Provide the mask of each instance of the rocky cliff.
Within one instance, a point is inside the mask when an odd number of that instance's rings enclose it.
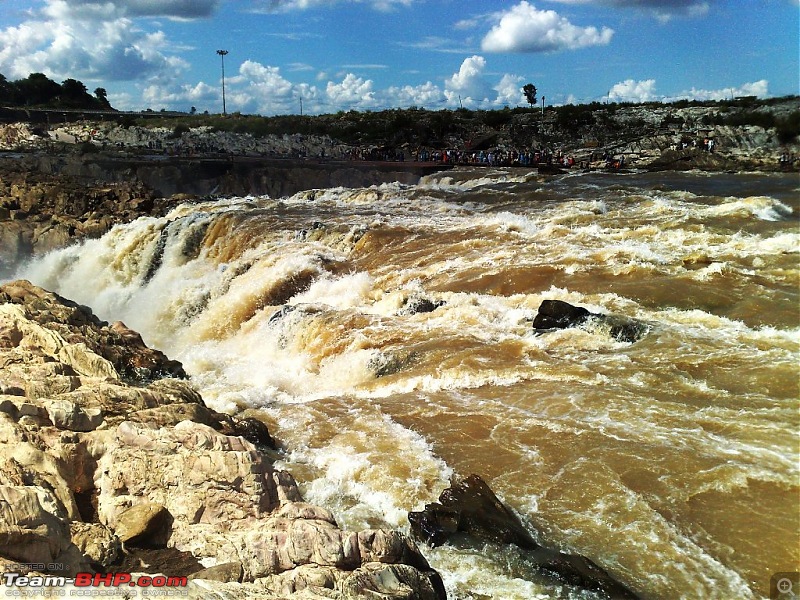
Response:
[[[121,323],[108,324],[97,319],[90,310],[21,280],[0,287],[0,557],[8,572],[42,572],[72,576],[80,572],[131,571],[189,577],[188,598],[397,598],[444,599],[443,586],[411,540],[398,532],[385,530],[343,531],[328,510],[304,502],[290,473],[272,467],[269,435],[262,423],[243,421],[211,411],[184,377],[182,366],[144,345],[140,337]]]
[[[308,161],[300,159],[280,159],[237,157],[147,157],[116,154],[78,154],[32,153],[0,158],[0,277],[10,275],[14,265],[32,255],[43,253],[81,239],[101,236],[117,223],[124,223],[145,215],[162,215],[175,204],[193,197],[211,195],[268,195],[272,197],[285,197],[304,190],[334,187],[366,187],[387,182],[415,183],[424,175],[446,167],[439,165],[420,165],[347,161]]]

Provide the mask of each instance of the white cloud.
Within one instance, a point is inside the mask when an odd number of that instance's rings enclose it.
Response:
[[[266,88],[270,88],[276,92],[276,95],[281,95],[291,88],[291,83],[280,75],[280,71],[278,67],[265,66],[255,61],[247,60],[239,66],[239,78],[230,78],[229,83],[235,83],[243,81],[248,81],[251,86]]]
[[[386,90],[386,98],[392,105],[404,107],[408,107],[415,106],[435,109],[440,107],[440,105],[446,101],[443,90],[431,82],[427,82],[418,86],[391,87]]]
[[[714,90],[708,90],[693,88],[671,97],[664,98],[665,101],[673,101],[683,99],[698,100],[702,101],[707,100],[717,100],[730,99],[734,97],[745,96],[756,96],[762,98],[768,96],[768,81],[763,79],[758,81],[745,83],[737,87],[732,87]]]
[[[353,109],[358,108],[372,108],[377,106],[375,97],[375,93],[372,88],[373,84],[372,80],[365,80],[356,76],[349,72],[344,78],[341,83],[328,82],[326,88],[326,94],[330,102],[339,107],[345,107]]]
[[[571,50],[600,45],[608,45],[613,35],[613,30],[607,27],[600,29],[593,27],[580,27],[573,24],[553,10],[539,10],[524,0],[505,12],[495,15],[496,24],[486,35],[482,41],[482,49],[487,52],[548,52],[562,50]]]
[[[619,102],[647,102],[656,100],[655,91],[656,80],[652,79],[637,81],[629,79],[622,82],[617,83],[610,89],[608,97],[610,101]]]
[[[515,106],[521,104],[528,103],[522,91],[522,83],[524,80],[522,77],[509,74],[505,74],[494,88],[498,94],[496,102],[499,104]]]
[[[193,86],[186,84],[171,91],[156,84],[145,87],[142,93],[142,97],[147,107],[154,107],[158,109],[168,107],[188,111],[190,105],[215,106],[221,102],[221,94],[219,89],[201,82]],[[120,96],[121,106],[128,106],[130,102],[130,96]],[[118,106],[114,102],[115,98],[110,96],[113,106]],[[137,105],[136,109],[142,108]]]
[[[729,99],[733,97],[744,96],[753,96],[764,97],[768,96],[768,80],[745,83],[737,87],[732,87],[714,90],[709,90],[693,88],[674,95],[656,95],[656,79],[638,80],[629,79],[624,81],[617,83],[610,89],[608,99],[614,102],[673,102],[679,100],[696,100],[700,101]]]
[[[133,20],[125,15],[130,7],[126,4],[138,4],[138,10],[145,10],[145,2],[118,3],[80,2],[76,0],[47,0],[41,11],[30,11],[29,20],[18,26],[0,30],[0,72],[12,78],[22,78],[33,72],[42,72],[57,79],[70,77],[91,81],[120,81],[152,78],[162,80],[172,79],[189,66],[181,59],[168,53],[170,45],[162,31],[146,32],[138,28]],[[167,1],[164,8],[174,13],[178,7]]]
[[[466,105],[471,106],[486,101],[492,89],[483,75],[487,60],[481,56],[475,55],[464,60],[458,72],[454,74],[445,81],[445,94],[451,104]]]

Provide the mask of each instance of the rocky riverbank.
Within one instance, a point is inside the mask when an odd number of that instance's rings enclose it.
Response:
[[[139,336],[119,322],[111,324],[98,320],[90,310],[21,280],[0,286],[0,556],[6,573],[64,575],[113,572],[158,573],[187,580],[187,598],[393,598],[444,599],[443,583],[408,537],[391,530],[342,531],[328,510],[304,502],[290,473],[273,468],[274,444],[263,422],[234,418],[211,411],[186,379],[181,365],[146,347]],[[131,598],[140,588],[125,590]]]
[[[212,194],[231,195],[265,194],[274,197],[288,196],[303,190],[336,187],[366,187],[387,182],[415,183],[424,175],[446,167],[439,165],[351,162],[318,162],[299,159],[268,159],[220,157],[190,158],[182,157],[160,158],[114,154],[57,154],[38,152],[0,157],[0,277],[9,275],[14,265],[31,256],[44,253],[82,239],[102,236],[116,223],[125,223],[145,215],[160,216],[180,202]]]
[[[536,111],[496,111],[497,127],[488,127],[486,120],[467,119],[461,113],[418,111],[417,120],[381,143],[347,144],[326,135],[289,134],[256,136],[200,126],[148,127],[107,122],[83,122],[43,127],[20,122],[0,126],[0,277],[18,261],[83,238],[101,235],[114,225],[144,215],[163,215],[174,203],[193,196],[265,194],[275,198],[310,189],[336,187],[363,187],[387,182],[416,183],[421,176],[462,163],[477,166],[491,164],[520,165],[549,174],[563,172],[570,168],[729,171],[799,171],[800,145],[793,129],[769,125],[793,123],[800,110],[796,97],[749,106],[611,106],[560,107],[541,114]],[[390,131],[390,120],[400,118],[390,110],[381,126],[381,115],[344,115],[357,127]],[[437,128],[428,120],[451,117],[453,124]],[[751,120],[764,125],[731,124]]]
[[[536,156],[544,163],[553,159],[561,165],[571,157],[577,164],[601,169],[616,159],[633,168],[683,169],[772,171],[799,167],[792,159],[799,153],[800,105],[797,96],[762,100],[746,98],[723,102],[628,105],[594,103],[553,107],[543,111],[519,108],[490,111],[430,111],[415,109],[271,119],[254,116],[189,116],[136,121],[130,116],[126,122],[82,122],[35,126],[19,122],[0,126],[0,150],[59,152],[78,147],[83,152],[117,152],[129,157],[140,155],[171,157],[243,157],[264,159],[430,161],[438,162],[457,155],[460,162],[488,163],[490,153],[494,160],[530,164]],[[663,153],[680,150],[680,160]],[[711,157],[696,153],[705,150]]]

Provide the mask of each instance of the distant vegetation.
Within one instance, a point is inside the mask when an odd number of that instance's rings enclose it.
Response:
[[[218,131],[226,131],[259,137],[290,134],[326,135],[348,144],[399,146],[406,144],[444,143],[450,136],[465,139],[477,145],[500,130],[509,132],[514,143],[529,144],[532,140],[545,141],[562,137],[614,135],[621,126],[613,117],[622,108],[681,108],[702,107],[715,109],[702,118],[702,125],[757,126],[776,129],[779,142],[788,143],[800,135],[800,109],[777,116],[768,109],[771,105],[792,100],[800,101],[797,96],[760,100],[755,97],[716,101],[696,101],[682,100],[669,104],[656,103],[595,103],[547,107],[546,117],[535,105],[537,88],[529,83],[524,90],[530,106],[493,110],[447,109],[434,111],[416,107],[362,112],[352,110],[314,116],[294,115],[277,116],[200,114],[193,109],[187,113],[168,113],[149,110],[139,113],[121,113],[116,119],[125,126],[170,127],[175,138],[195,127],[206,126]],[[35,108],[67,108],[93,110],[114,110],[109,103],[105,89],[97,88],[91,96],[84,84],[74,79],[67,79],[59,85],[41,73],[33,73],[24,79],[9,81],[0,73],[0,106]],[[684,124],[682,119],[671,114],[660,123],[661,127]],[[644,128],[646,123],[628,119],[625,123],[626,128]]]
[[[80,109],[95,110],[113,110],[107,98],[107,91],[103,88],[99,87],[94,90],[94,96],[90,95],[87,89],[83,83],[74,79],[66,79],[60,84],[50,79],[42,73],[32,73],[27,78],[14,81],[9,81],[4,75],[0,73],[0,106],[34,108]]]
[[[620,125],[614,117],[622,108],[676,108],[703,107],[716,109],[695,125],[756,125],[766,128],[776,128],[780,143],[788,143],[800,134],[800,109],[779,117],[769,111],[769,105],[786,102],[787,98],[756,100],[746,99],[719,101],[681,101],[671,104],[598,103],[549,107],[544,118],[540,108],[522,107],[493,110],[428,110],[416,107],[378,111],[344,111],[314,116],[288,115],[265,117],[235,113],[227,115],[193,114],[177,117],[168,116],[137,119],[128,114],[123,122],[128,125],[171,127],[177,136],[188,128],[206,126],[218,131],[226,131],[259,137],[284,134],[328,135],[347,144],[399,146],[406,143],[411,145],[441,143],[451,137],[466,139],[475,144],[501,130],[509,132],[515,144],[527,145],[534,139],[541,140],[553,137],[584,135],[618,134]],[[684,125],[683,119],[670,114],[658,126]],[[627,119],[625,128],[645,128],[644,121]]]

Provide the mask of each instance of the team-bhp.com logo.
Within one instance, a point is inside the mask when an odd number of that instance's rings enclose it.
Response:
[[[155,594],[148,594],[142,590],[147,595],[184,595],[186,591],[178,589],[172,591],[178,593],[169,593],[170,588],[183,588],[187,586],[187,577],[156,575],[139,575],[134,579],[131,573],[122,572],[101,574],[84,572],[78,573],[73,577],[68,577],[48,575],[27,575],[16,572],[7,572],[2,575],[3,584],[8,588],[13,588],[6,591],[6,596],[27,596],[36,590],[42,590],[46,588],[58,590],[70,586],[77,589],[70,589],[70,595],[96,595],[99,588],[115,588],[121,590],[127,588],[154,588],[161,593]]]

